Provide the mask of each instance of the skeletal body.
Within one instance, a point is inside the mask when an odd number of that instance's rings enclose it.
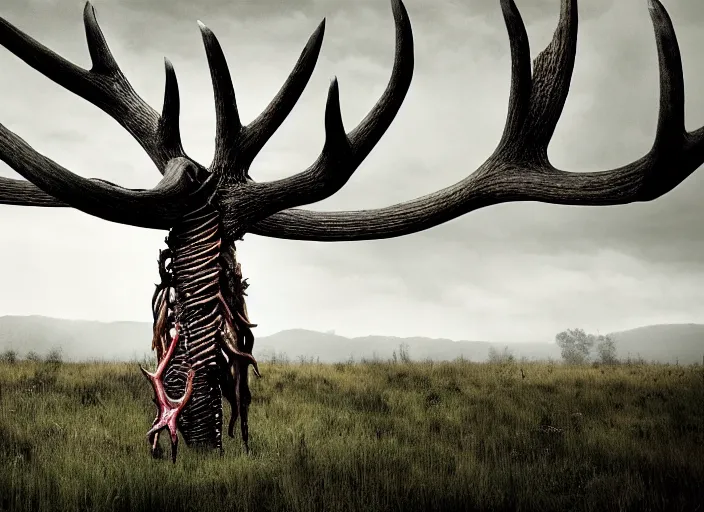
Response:
[[[242,421],[242,435],[247,449],[248,435],[246,426],[248,399],[241,400],[242,388],[246,388],[248,364],[253,364],[258,375],[257,363],[252,354],[253,337],[250,328],[252,324],[247,320],[242,287],[228,279],[221,264],[229,265],[232,259],[224,257],[219,212],[211,206],[207,205],[189,214],[171,230],[166,240],[168,249],[160,254],[160,274],[163,280],[157,287],[153,300],[154,332],[152,348],[156,349],[159,364],[165,358],[172,338],[171,331],[178,325],[177,345],[165,368],[163,383],[166,392],[170,397],[183,396],[190,370],[194,373],[192,391],[179,416],[178,425],[187,444],[220,449],[222,445],[222,395],[232,403],[232,419],[240,417]],[[223,288],[232,296],[232,307],[227,304]],[[169,408],[168,404],[159,402],[156,390],[158,409]],[[229,433],[233,435],[231,423]]]

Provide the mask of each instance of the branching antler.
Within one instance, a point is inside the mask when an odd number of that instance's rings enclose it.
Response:
[[[181,143],[178,120],[180,107],[177,83],[173,65],[165,58],[166,82],[163,108],[161,116],[136,93],[120,69],[111,52],[96,19],[95,8],[87,1],[83,15],[88,48],[93,66],[89,71],[79,67],[58,55],[0,17],[0,44],[39,72],[59,85],[93,104],[108,114],[129,132],[143,148],[163,174],[170,159],[185,156]]]
[[[340,241],[380,239],[401,236],[433,227],[477,209],[504,202],[533,201],[556,204],[600,206],[649,201],[666,194],[684,180],[704,162],[704,127],[689,133],[684,128],[684,88],[680,53],[670,17],[659,0],[647,0],[656,36],[660,74],[660,112],[655,140],[650,152],[634,162],[612,170],[584,173],[566,172],[552,167],[547,156],[547,148],[566,100],[575,58],[578,16],[576,0],[563,0],[558,27],[550,44],[535,60],[531,77],[529,45],[524,24],[513,0],[500,0],[510,41],[512,64],[512,77],[508,116],[502,138],[496,150],[482,166],[469,176],[456,184],[423,197],[381,209],[341,212],[323,212],[294,209],[281,211],[260,222],[248,231],[259,235],[297,240]]]
[[[319,157],[308,169],[290,177],[270,182],[252,184],[252,192],[256,197],[276,198],[263,206],[258,215],[268,216],[275,211],[320,201],[340,190],[382,137],[395,117],[406,95],[412,79],[414,63],[412,30],[406,9],[401,0],[392,0],[392,9],[396,27],[396,50],[393,70],[386,89],[369,114],[349,133],[345,133],[340,110],[338,80],[333,78],[329,88],[325,114],[326,141]]]
[[[219,42],[211,30],[198,21],[210,69],[213,84],[216,113],[216,132],[215,155],[209,171],[226,175],[226,181],[243,182],[252,161],[289,114],[300,97],[312,74],[321,48],[325,27],[324,19],[309,39],[294,68],[278,93],[262,113],[249,125],[243,126],[240,120],[233,85],[227,64]]]
[[[102,180],[81,178],[38,152],[17,135],[0,124],[0,158],[31,183],[0,177],[0,203],[45,206],[71,206],[90,214],[107,220],[149,228],[167,229],[189,209],[207,199],[216,186],[215,180],[209,180],[209,186],[204,186],[205,170],[185,157],[181,144],[179,126],[180,101],[177,80],[171,63],[165,59],[166,79],[163,108],[161,117],[137,95],[119,68],[108,47],[95,17],[95,11],[88,1],[84,10],[84,21],[92,68],[85,70],[65,60],[0,17],[0,43],[32,67],[65,88],[96,105],[125,127],[142,146],[165,177],[151,190],[130,190]]]
[[[580,173],[561,171],[550,164],[546,152],[566,101],[575,59],[578,21],[576,0],[563,0],[558,27],[549,46],[535,58],[532,74],[528,39],[524,24],[513,0],[500,0],[509,38],[512,61],[511,91],[505,130],[495,151],[480,168],[455,185],[407,202],[381,209],[344,212],[319,212],[294,208],[327,198],[342,187],[387,130],[407,93],[413,72],[413,37],[406,10],[401,0],[391,0],[396,27],[396,57],[389,85],[373,109],[355,129],[345,134],[341,116],[337,80],[330,84],[325,115],[326,140],[319,158],[308,169],[285,179],[257,184],[247,174],[254,157],[291,111],[311,76],[322,44],[325,21],[313,33],[285,84],[263,113],[246,127],[241,124],[230,74],[221,48],[214,34],[200,23],[213,83],[217,120],[215,157],[208,171],[186,157],[182,149],[178,128],[178,90],[173,69],[167,60],[164,109],[161,117],[137,96],[117,66],[98,27],[93,8],[87,3],[84,18],[93,67],[89,72],[71,64],[0,19],[0,43],[48,77],[104,110],[125,127],[142,145],[163,174],[174,173],[152,191],[132,191],[98,180],[79,178],[33,150],[24,141],[0,125],[0,157],[35,185],[0,177],[0,203],[46,206],[71,206],[110,220],[147,227],[168,228],[192,201],[203,201],[215,187],[226,237],[234,239],[246,231],[265,236],[305,240],[336,241],[388,238],[425,230],[479,208],[510,201],[530,201],[574,205],[612,205],[652,200],[672,190],[704,162],[704,127],[688,134],[684,127],[684,89],[680,54],[671,20],[659,0],[647,0],[656,35],[660,69],[660,113],[654,145],[644,157],[620,168],[600,172]]]
[[[72,173],[50,159],[38,153],[19,137],[0,124],[0,148],[4,149],[0,157],[14,169],[45,192],[41,192],[27,182],[0,177],[0,193],[10,191],[7,202],[11,204],[25,204],[29,201],[43,203],[38,206],[61,206],[68,203],[75,208],[105,220],[146,228],[169,229],[189,208],[205,201],[213,191],[217,183],[211,175],[197,189],[193,188],[199,170],[197,166],[183,157],[176,158],[168,162],[163,179],[151,190],[136,190],[124,188],[106,181],[97,179],[87,179]]]

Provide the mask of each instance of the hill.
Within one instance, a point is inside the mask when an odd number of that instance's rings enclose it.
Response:
[[[327,363],[376,358],[391,359],[395,351],[398,356],[402,345],[413,360],[451,360],[461,357],[474,361],[486,361],[490,346],[501,351],[505,346],[518,358],[524,357],[531,360],[560,359],[559,348],[551,341],[524,343],[508,343],[481,341],[458,341],[420,337],[403,338],[384,336],[370,336],[350,338],[334,334],[300,329],[293,329],[258,338],[255,347],[258,358],[264,360],[284,356],[290,360],[316,360]],[[0,321],[0,351],[14,348],[22,357],[31,350],[43,355],[53,348],[60,348],[65,359],[74,361],[98,359],[112,361],[140,360],[150,356],[151,324],[144,322],[105,322],[59,319],[40,316],[1,316]],[[648,361],[688,364],[702,361],[704,353],[704,324],[674,324],[649,326],[613,333],[619,358],[640,357]]]
[[[682,364],[701,363],[704,356],[704,324],[663,324],[642,327],[624,331],[612,333],[613,339],[615,340],[619,358],[640,357],[648,361],[666,362],[673,363],[678,362]]]

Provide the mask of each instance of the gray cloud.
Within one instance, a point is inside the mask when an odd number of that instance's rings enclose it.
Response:
[[[252,282],[249,309],[264,334],[287,327],[334,329],[349,336],[369,333],[502,340],[548,340],[562,328],[580,326],[601,332],[657,322],[703,321],[704,282],[703,175],[700,170],[667,196],[650,203],[604,208],[580,208],[526,203],[492,206],[428,231],[400,239],[343,244],[277,241],[248,236],[239,248],[244,270]],[[164,54],[174,62],[181,86],[183,135],[188,152],[206,164],[211,160],[215,127],[210,79],[195,20],[200,18],[216,32],[227,56],[244,120],[253,119],[276,93],[320,19],[327,17],[326,35],[318,66],[297,107],[252,166],[256,179],[273,179],[296,172],[315,159],[322,145],[325,94],[331,76],[339,76],[344,123],[351,128],[367,113],[386,86],[393,59],[393,20],[386,0],[265,2],[119,0],[93,3],[112,49],[136,89],[156,108],[162,103]],[[472,172],[492,151],[502,132],[508,96],[510,57],[498,0],[422,2],[407,0],[416,42],[416,73],[407,100],[388,133],[344,189],[314,209],[353,209],[385,206],[445,187]],[[2,206],[0,227],[5,249],[0,257],[0,314],[43,314],[66,317],[148,320],[152,283],[157,277],[155,259],[165,234],[110,224],[76,212]],[[590,171],[623,165],[647,152],[654,136],[658,104],[657,57],[648,11],[644,1],[582,0],[578,54],[570,96],[549,152],[554,165],[567,170]],[[113,120],[33,71],[6,51],[0,51],[0,121],[47,155],[84,176],[95,176],[135,187],[154,184],[159,177],[145,154]],[[88,61],[81,18],[82,2],[7,0],[0,14],[61,54],[84,66]],[[687,127],[693,129],[704,123],[704,65],[696,54],[704,41],[699,25],[704,17],[704,4],[671,0],[665,3],[674,21],[683,55],[687,93]],[[559,12],[558,0],[519,1],[535,56],[551,39]],[[15,176],[9,168],[0,164],[0,175]]]

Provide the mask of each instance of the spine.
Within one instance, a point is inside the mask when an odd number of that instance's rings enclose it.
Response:
[[[163,371],[163,388],[165,395],[160,399],[159,383],[152,378],[160,413],[154,425],[162,425],[161,417],[167,418],[178,406],[178,426],[187,444],[222,449],[223,394],[232,405],[232,416],[227,432],[233,437],[234,424],[239,416],[245,447],[248,451],[248,407],[251,399],[247,377],[248,366],[252,364],[255,375],[259,376],[258,365],[251,353],[254,341],[244,299],[246,283],[242,281],[240,268],[234,258],[234,246],[229,250],[223,248],[219,211],[210,206],[205,206],[185,216],[170,232],[166,240],[169,249],[160,252],[159,271],[162,282],[157,288],[152,299],[154,326],[152,349],[156,350],[159,363],[158,381]],[[167,397],[189,396],[181,403]]]
[[[164,385],[168,393],[177,396],[184,390],[189,369],[194,369],[193,392],[179,419],[179,429],[188,445],[201,445],[213,448],[222,448],[222,397],[220,389],[220,379],[219,362],[222,357],[217,337],[222,320],[220,300],[220,276],[221,268],[219,264],[221,241],[219,214],[214,208],[207,206],[188,215],[170,231],[167,241],[172,260],[170,265],[172,286],[171,305],[174,321],[180,325],[181,333],[173,358],[166,370]]]

